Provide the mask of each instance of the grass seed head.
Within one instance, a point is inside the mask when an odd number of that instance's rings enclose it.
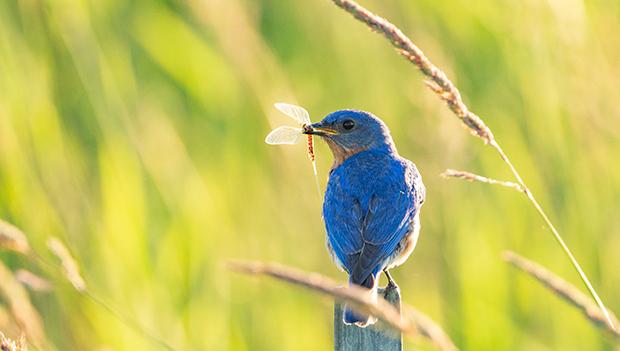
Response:
[[[0,219],[0,249],[13,251],[21,253],[26,254],[30,252],[30,247],[24,233],[16,227],[11,224],[4,221]]]
[[[7,337],[1,332],[0,333],[0,351],[27,351],[27,347],[24,339],[22,336],[18,342],[12,340]]]
[[[74,287],[78,291],[82,292],[86,290],[86,284],[79,271],[79,267],[76,261],[72,256],[69,251],[59,239],[53,237],[48,240],[48,247],[53,254],[61,261],[61,265],[64,273],[66,277]]]

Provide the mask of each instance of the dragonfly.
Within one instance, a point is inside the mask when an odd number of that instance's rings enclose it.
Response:
[[[268,134],[265,139],[265,143],[272,145],[279,145],[296,144],[302,139],[304,127],[311,125],[309,113],[303,107],[291,104],[280,102],[274,104],[276,109],[295,120],[299,125],[299,127],[283,126],[277,127]],[[313,136],[309,134],[307,135],[307,142],[308,156],[312,164],[316,182],[320,195],[320,189],[316,164],[316,160],[314,150],[314,143]]]

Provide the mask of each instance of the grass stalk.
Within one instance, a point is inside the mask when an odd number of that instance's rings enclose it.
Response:
[[[417,67],[429,79],[425,83],[433,91],[447,104],[449,108],[473,134],[481,138],[488,145],[495,149],[503,161],[507,164],[522,192],[540,215],[567,256],[588,290],[605,316],[610,328],[615,330],[615,326],[607,309],[575,257],[564,241],[560,234],[529,188],[523,180],[520,174],[482,119],[468,109],[462,99],[459,91],[443,71],[433,64],[415,44],[400,29],[390,22],[366,9],[352,0],[331,0],[334,4],[348,12],[356,19],[366,24],[372,30],[382,35],[396,48],[398,52]]]
[[[141,335],[146,339],[158,345],[162,348],[171,351],[176,350],[166,341],[139,324],[136,320],[128,316],[119,309],[114,307],[95,294],[88,288],[85,280],[80,273],[79,266],[77,262],[68,249],[58,238],[51,237],[47,243],[49,249],[60,261],[60,265],[64,276],[71,284],[77,292],[85,296],[93,302],[107,311],[120,322],[129,327]],[[53,267],[53,264],[42,261]]]
[[[597,326],[607,331],[620,341],[620,333],[617,329],[612,329],[607,322],[607,317],[594,301],[574,286],[544,267],[511,251],[505,251],[502,256],[504,260],[513,266],[531,276],[555,293],[555,294],[571,304],[581,310],[584,315]],[[617,325],[618,321],[614,314],[610,312],[609,316]]]
[[[23,254],[28,254],[31,249],[26,237],[22,231],[18,228],[9,223],[4,221],[0,219],[0,250],[5,250],[17,252]]]
[[[225,266],[230,270],[241,273],[252,275],[263,275],[310,289],[330,296],[334,298],[348,303],[360,312],[372,314],[409,337],[423,336],[439,349],[446,351],[455,351],[457,348],[440,326],[425,315],[414,308],[403,303],[401,307],[403,312],[399,313],[390,303],[379,296],[377,303],[373,302],[363,288],[355,286],[344,286],[325,276],[315,273],[307,272],[278,264],[255,261],[228,261]]]
[[[34,347],[41,350],[46,350],[50,349],[50,344],[46,336],[44,328],[43,319],[33,304],[27,291],[17,280],[9,268],[0,261],[0,299],[6,303],[9,312],[19,329]]]
[[[440,175],[445,178],[455,178],[470,181],[475,181],[495,185],[499,185],[513,189],[522,192],[523,188],[518,184],[513,182],[493,179],[472,173],[469,172],[450,169],[448,169]]]
[[[58,238],[52,237],[47,241],[48,248],[60,262],[60,266],[46,259],[29,246],[26,235],[18,228],[0,219],[0,249],[11,250],[22,254],[49,271],[52,276],[60,270],[63,276],[73,287],[77,292],[104,309],[120,322],[138,333],[148,340],[167,350],[174,351],[175,349],[165,340],[159,337],[155,333],[148,331],[135,320],[111,305],[95,294],[89,289],[80,271],[78,263],[68,249]],[[22,322],[19,326],[27,331],[26,336],[34,335],[40,345],[39,339],[43,339],[38,335],[44,335],[42,324],[35,308],[26,299],[28,295],[23,288],[22,284],[41,291],[51,288],[50,283],[34,274],[20,270],[20,279],[13,277],[12,272],[0,262],[0,282],[16,282],[12,284],[0,284],[0,295],[5,295],[9,301],[18,301],[11,306],[23,307],[19,309],[11,308],[12,314],[18,321],[25,320],[30,323]],[[31,330],[26,329],[25,326],[29,326]]]
[[[0,350],[3,351],[27,351],[26,340],[22,337],[20,340],[16,341],[12,340],[4,335],[1,331],[0,334]]]

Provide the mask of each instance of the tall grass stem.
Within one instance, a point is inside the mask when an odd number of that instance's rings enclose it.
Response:
[[[612,312],[607,317],[596,303],[589,297],[583,293],[574,286],[558,276],[544,267],[511,251],[505,251],[502,256],[504,260],[516,268],[528,274],[534,278],[552,291],[557,295],[576,307],[581,310],[584,315],[597,326],[603,328],[612,334],[616,339],[620,340],[620,331],[610,328],[606,318],[610,318],[617,323],[617,319]]]
[[[267,263],[256,261],[228,261],[225,266],[230,270],[245,274],[269,276],[276,279],[304,287],[330,296],[334,298],[348,303],[361,312],[371,314],[382,320],[392,327],[411,337],[422,335],[440,350],[447,351],[454,351],[458,350],[449,337],[438,324],[425,315],[414,308],[403,303],[401,307],[402,313],[398,312],[389,302],[380,297],[375,304],[369,297],[364,288],[354,286],[344,286],[318,273],[308,272],[274,263]]]
[[[503,161],[508,165],[517,182],[522,188],[524,193],[551,230],[556,240],[560,245],[590,293],[603,312],[610,327],[615,331],[615,326],[604,304],[590,282],[587,276],[553,224],[532,193],[504,151],[482,119],[468,109],[462,99],[459,91],[454,84],[450,81],[445,73],[432,63],[416,45],[400,29],[390,22],[366,9],[352,0],[332,0],[334,4],[348,12],[355,18],[368,26],[373,30],[383,35],[397,50],[403,56],[419,68],[422,73],[430,79],[425,82],[427,86],[446,102],[449,108],[473,134],[479,137],[498,152]]]

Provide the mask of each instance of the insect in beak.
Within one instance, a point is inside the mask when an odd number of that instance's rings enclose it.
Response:
[[[335,135],[339,134],[336,130],[330,127],[324,126],[319,122],[320,123],[316,123],[309,125],[304,125],[303,128],[303,133],[305,134],[322,136],[326,136]]]
[[[300,124],[300,128],[297,128],[289,126],[281,126],[271,131],[265,138],[265,142],[272,145],[295,144],[300,141],[301,138],[305,133],[307,141],[308,155],[312,163],[318,193],[321,197],[321,191],[318,179],[314,150],[313,130],[312,126],[318,125],[320,123],[312,124],[310,120],[309,113],[302,107],[285,103],[276,103],[274,106],[281,112],[295,120]]]

